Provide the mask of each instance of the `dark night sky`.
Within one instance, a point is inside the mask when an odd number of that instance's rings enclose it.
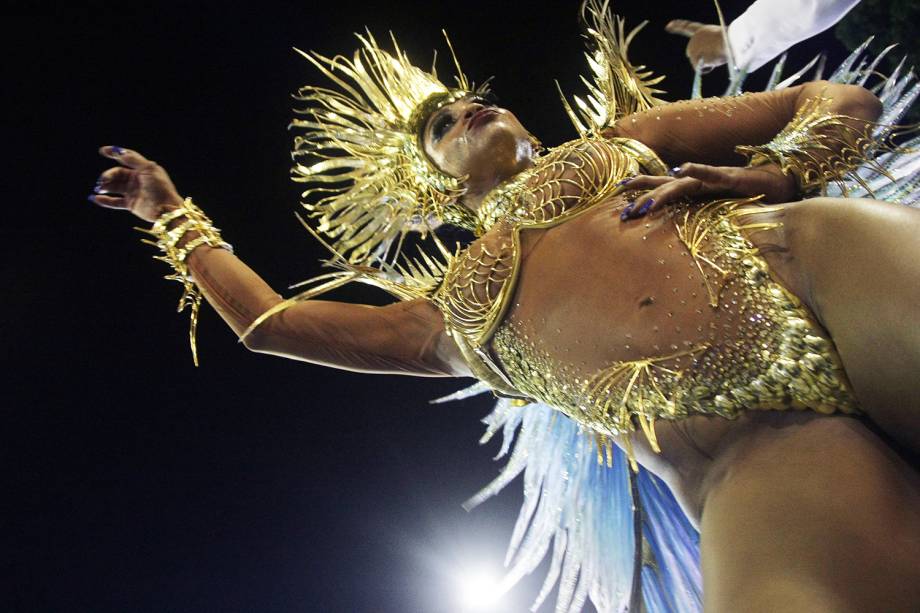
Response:
[[[467,73],[478,81],[494,74],[497,94],[548,145],[571,138],[552,80],[558,78],[567,92],[578,91],[576,76],[583,68],[574,1],[549,3],[555,8],[499,8],[478,0],[464,3],[345,3],[200,7],[192,12],[122,4],[118,10],[90,5],[77,17],[23,15],[4,19],[7,164],[2,266],[7,289],[2,329],[5,381],[2,405],[2,497],[0,607],[3,611],[132,612],[455,612],[452,575],[474,559],[500,565],[520,499],[520,483],[469,515],[459,505],[497,473],[496,445],[478,446],[488,399],[432,406],[426,400],[454,391],[466,382],[343,373],[246,352],[208,306],[203,308],[199,332],[200,369],[193,369],[187,343],[188,315],[174,313],[180,286],[161,279],[167,267],[152,259],[128,215],[95,207],[84,199],[107,162],[94,153],[101,143],[135,147],[168,168],[177,186],[210,214],[241,257],[278,290],[319,272],[320,250],[295,220],[299,189],[288,179],[290,91],[320,78],[291,46],[333,54],[354,49],[351,33],[367,25],[381,37],[390,28],[420,64],[428,64],[446,26]],[[682,40],[661,33],[668,17],[714,18],[710,2],[614,3],[630,21],[653,20],[634,46],[632,58],[670,76],[665,83],[672,99],[687,96],[690,78]],[[524,611],[540,585],[542,572],[508,596],[507,612]],[[338,294],[342,300],[382,301],[368,290],[349,290]],[[816,44],[796,50],[791,63],[798,66],[814,54]],[[746,2],[722,2],[728,18],[737,15]],[[707,79],[716,94],[726,76],[719,70]]]

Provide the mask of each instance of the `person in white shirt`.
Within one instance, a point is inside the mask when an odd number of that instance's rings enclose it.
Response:
[[[728,26],[728,40],[736,66],[749,72],[755,71],[793,45],[826,30],[836,23],[857,4],[860,0],[757,0],[740,16]],[[682,19],[669,21],[666,27],[668,32],[689,37],[686,53],[692,66],[706,72],[718,66],[728,63],[729,55],[721,27]]]

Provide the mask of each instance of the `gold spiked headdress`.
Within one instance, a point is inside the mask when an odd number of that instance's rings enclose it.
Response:
[[[439,81],[434,66],[430,73],[413,66],[393,38],[393,54],[382,50],[370,32],[357,36],[361,44],[351,59],[340,56],[330,58],[314,53],[299,52],[333,82],[337,89],[311,86],[302,87],[294,97],[307,105],[294,111],[305,117],[294,119],[291,126],[307,130],[294,140],[294,180],[310,184],[303,194],[305,207],[316,220],[316,230],[330,238],[335,251],[354,264],[369,264],[382,258],[395,239],[402,238],[409,229],[427,230],[431,218],[468,227],[474,223],[472,213],[456,201],[463,193],[462,180],[448,175],[436,168],[422,150],[420,136],[426,120],[434,110],[471,93],[471,88],[451,50],[457,72],[457,88],[449,88]]]
[[[608,0],[583,0],[580,12],[587,48],[585,55],[590,71],[589,76],[580,78],[589,90],[584,97],[573,96],[574,108],[560,91],[566,112],[579,134],[584,135],[599,131],[610,126],[621,117],[646,110],[663,103],[655,94],[665,93],[656,87],[665,77],[655,75],[643,65],[633,66],[627,57],[629,45],[635,36],[649,22],[645,21],[627,33],[624,19],[610,12]]]

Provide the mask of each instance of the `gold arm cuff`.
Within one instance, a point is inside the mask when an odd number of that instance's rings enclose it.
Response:
[[[828,111],[832,99],[819,96],[807,100],[797,112],[792,121],[767,144],[756,146],[738,146],[734,150],[749,159],[749,167],[776,164],[784,174],[794,176],[801,194],[812,194],[825,193],[829,183],[836,183],[844,194],[848,192],[844,180],[847,176],[861,183],[855,172],[860,166],[870,162],[878,149],[890,147],[887,143],[876,141],[872,135],[875,123]]]
[[[188,196],[180,207],[165,212],[155,221],[150,229],[134,228],[153,237],[154,240],[142,239],[142,242],[156,246],[162,254],[153,257],[170,265],[175,273],[165,276],[166,280],[174,280],[183,284],[183,292],[178,305],[178,312],[183,311],[187,305],[190,309],[190,326],[189,337],[194,366],[199,366],[197,353],[196,338],[197,325],[202,295],[194,283],[186,262],[188,255],[198,247],[202,245],[225,249],[233,253],[232,245],[223,241],[219,231],[201,209]],[[188,232],[194,232],[199,235],[183,244],[183,240]],[[182,222],[171,228],[170,223],[184,217]]]

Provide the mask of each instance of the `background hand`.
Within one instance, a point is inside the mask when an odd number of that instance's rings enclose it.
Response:
[[[728,54],[725,47],[725,41],[721,27],[717,25],[710,25],[692,21],[679,19],[670,21],[665,28],[667,32],[688,37],[689,41],[686,49],[686,53],[691,65],[695,70],[699,67],[702,72],[709,72],[714,68],[728,63]]]
[[[103,146],[98,150],[101,155],[117,161],[120,165],[106,170],[100,175],[90,200],[102,207],[128,210],[145,221],[153,222],[165,212],[182,205],[183,201],[167,173],[163,168],[135,151],[115,146]]]
[[[634,219],[686,198],[699,199],[706,197],[746,197],[762,195],[765,203],[790,202],[799,198],[795,177],[784,174],[775,164],[751,167],[726,167],[687,163],[673,170],[671,176],[656,176],[640,175],[630,180],[622,186],[623,190],[650,190],[626,207],[621,214],[621,220]]]

